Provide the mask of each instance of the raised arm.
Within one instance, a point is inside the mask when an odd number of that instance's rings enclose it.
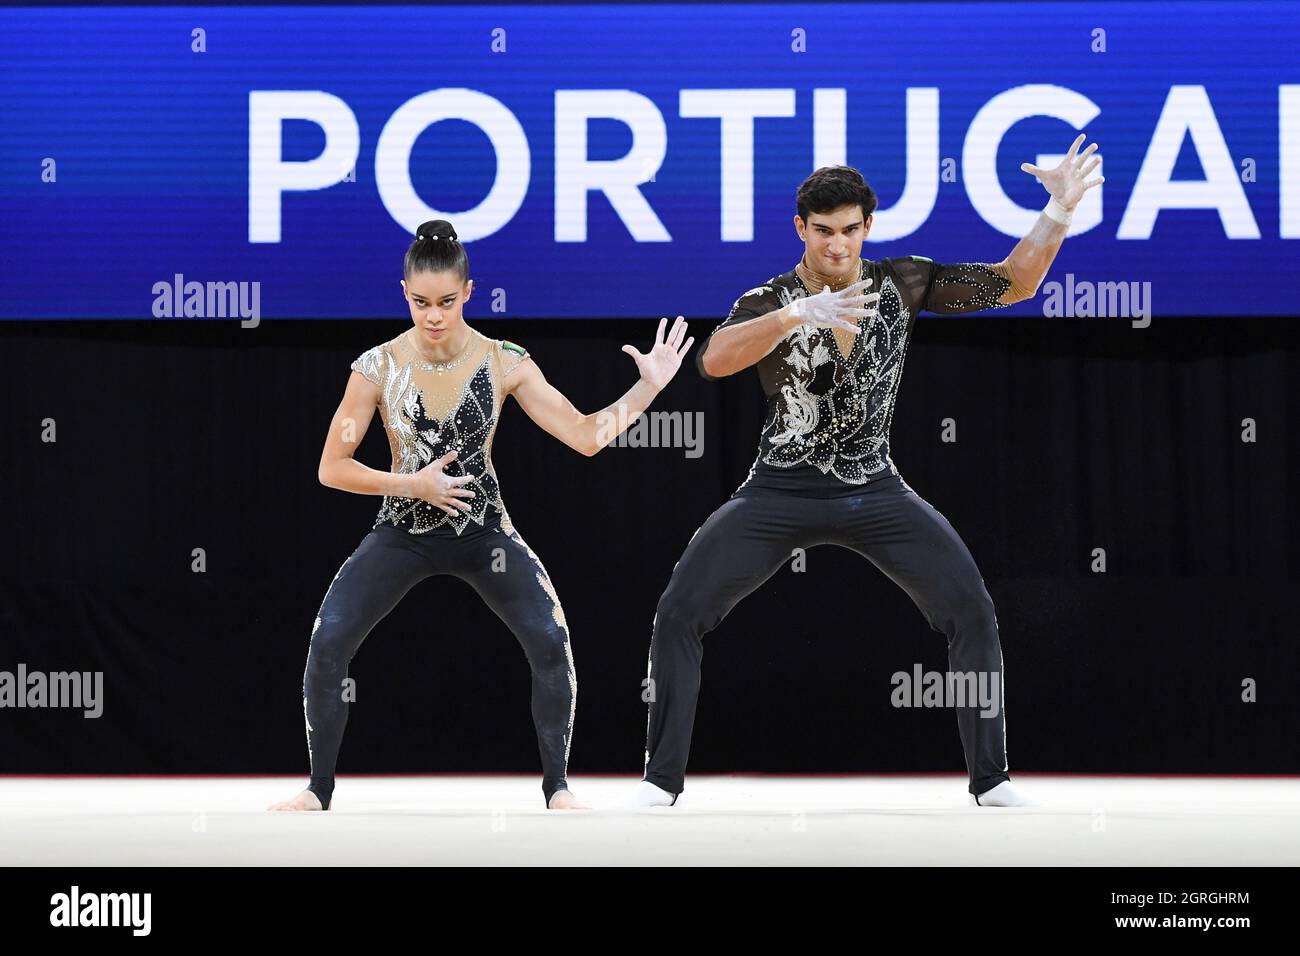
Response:
[[[1101,159],[1088,157],[1098,146],[1094,142],[1081,154],[1075,154],[1086,137],[1080,133],[1058,166],[1048,171],[1024,162],[1020,168],[1038,178],[1050,195],[1048,204],[1028,233],[1000,263],[975,263],[938,267],[938,274],[930,281],[925,309],[939,313],[952,313],[1009,305],[1035,296],[1064,240],[1075,208],[1086,190],[1105,181],[1103,177],[1086,181]]]
[[[621,348],[635,360],[641,377],[620,399],[598,412],[587,414],[580,412],[561,392],[548,382],[535,361],[522,361],[509,373],[504,384],[507,393],[512,394],[529,417],[544,430],[570,447],[587,456],[595,455],[627,428],[645,411],[678,370],[682,357],[694,342],[694,337],[684,340],[688,323],[679,315],[665,339],[666,318],[660,320],[655,343],[649,353],[642,354],[629,344]]]

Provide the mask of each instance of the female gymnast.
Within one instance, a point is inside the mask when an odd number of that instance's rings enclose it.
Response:
[[[432,575],[451,574],[469,583],[512,632],[524,650],[532,673],[531,707],[543,768],[542,790],[548,809],[584,809],[570,792],[565,779],[576,706],[576,675],[564,613],[546,569],[512,524],[504,506],[490,456],[493,433],[506,396],[512,394],[535,424],[584,455],[593,456],[635,420],[674,376],[692,343],[681,315],[665,336],[666,318],[660,321],[652,349],[644,355],[628,344],[621,349],[635,360],[641,377],[617,402],[596,414],[582,414],[543,375],[526,350],[510,342],[488,338],[466,324],[461,311],[472,292],[466,253],[449,221],[436,219],[422,225],[405,256],[402,285],[413,327],[358,357],[328,432],[318,471],[324,485],[359,494],[384,495],[374,526],[331,581],[313,625],[302,687],[311,776],[307,789],[267,810],[329,810],[332,798],[336,761],[348,714],[347,667],[366,636],[416,583]],[[378,407],[393,452],[391,472],[369,468],[353,458]]]

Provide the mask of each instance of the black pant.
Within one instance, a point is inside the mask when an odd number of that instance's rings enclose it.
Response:
[[[796,549],[832,543],[859,552],[907,592],[933,629],[947,636],[950,672],[981,673],[996,676],[999,699],[996,716],[982,716],[978,703],[956,708],[972,793],[979,794],[1008,778],[1002,700],[1002,661],[994,606],[971,554],[947,519],[917,494],[896,473],[855,488],[846,497],[804,496],[790,492],[791,478],[747,483],[700,527],[687,546],[656,609],[649,663],[650,692],[645,779],[671,793],[682,792],[699,689],[704,635],[714,629],[739,602],[771,577]],[[866,614],[845,614],[846,627],[860,621],[868,639]],[[856,596],[845,595],[847,611]],[[835,614],[827,607],[816,614]]]
[[[484,526],[469,525],[461,536],[445,528],[418,535],[383,523],[372,530],[337,573],[324,598],[313,629],[303,683],[303,695],[313,789],[326,808],[332,793],[336,761],[347,719],[350,696],[343,684],[350,662],[368,633],[416,583],[432,575],[449,574],[468,582],[512,632],[523,649],[532,671],[532,711],[543,768],[543,794],[548,804],[554,791],[567,788],[566,771],[576,703],[576,676],[563,611],[543,565],[506,518],[492,509]],[[426,632],[431,641],[452,641],[468,636],[441,626],[432,615]]]

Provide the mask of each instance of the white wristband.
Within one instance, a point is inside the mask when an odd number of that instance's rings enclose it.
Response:
[[[1072,210],[1067,209],[1058,202],[1053,195],[1043,212],[1051,219],[1061,224],[1068,226],[1072,219]]]

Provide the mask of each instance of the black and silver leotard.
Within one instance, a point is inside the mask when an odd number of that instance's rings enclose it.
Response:
[[[792,491],[805,487],[829,494],[855,494],[863,484],[897,472],[889,453],[889,428],[916,313],[922,310],[945,314],[1001,307],[1000,296],[1011,286],[1008,280],[988,265],[977,263],[941,265],[923,257],[907,256],[876,261],[861,259],[861,277],[873,279],[869,290],[880,294],[876,316],[859,320],[859,335],[801,324],[789,332],[756,366],[769,405],[756,458],[742,490],[754,483]],[[727,317],[710,333],[757,318],[812,293],[794,268],[742,294]],[[715,380],[704,371],[702,361],[709,339],[696,348],[696,365],[703,378]]]
[[[504,512],[498,480],[491,459],[491,446],[504,397],[502,381],[529,353],[511,342],[491,339],[476,332],[462,356],[441,368],[420,358],[411,341],[412,329],[359,355],[350,367],[381,388],[380,413],[389,439],[393,473],[412,474],[453,449],[459,454],[443,471],[450,476],[470,475],[474,478],[464,486],[474,491],[470,512],[450,515],[424,500],[385,496],[374,525],[389,524],[419,535],[444,526],[459,535],[472,522],[480,526],[495,513]]]

